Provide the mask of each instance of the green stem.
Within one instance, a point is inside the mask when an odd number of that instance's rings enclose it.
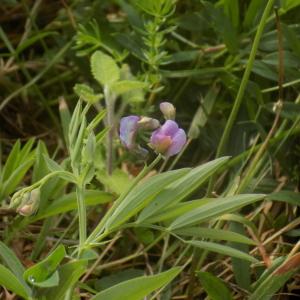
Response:
[[[193,139],[189,138],[188,139],[186,143],[182,149],[175,157],[175,158],[172,163],[168,169],[168,170],[172,170],[175,166],[179,160],[182,156],[184,152],[185,152],[192,140]]]
[[[114,116],[115,96],[111,92],[107,86],[105,86],[104,89],[105,100],[106,104],[107,114],[107,125],[109,129],[109,131],[107,137],[107,162],[106,160],[107,166],[107,171],[108,175],[112,175],[113,163],[113,146],[114,126]]]
[[[217,149],[216,158],[218,158],[223,155],[224,149],[230,135],[231,130],[236,119],[240,106],[242,102],[243,98],[248,82],[251,72],[255,59],[260,40],[264,30],[268,16],[273,6],[274,0],[269,0],[267,3],[258,27],[256,33],[250,54],[248,62],[247,62],[245,71],[243,75],[242,79],[235,101],[229,117],[225,127],[224,132],[221,139]],[[210,194],[214,186],[215,176],[210,179],[208,190],[208,194]]]
[[[158,272],[162,272],[164,263],[166,257],[166,253],[168,248],[170,236],[170,234],[167,234],[165,237],[163,249],[160,261],[159,262],[159,267]]]
[[[78,256],[80,256],[81,252],[83,249],[85,244],[86,238],[86,230],[87,226],[86,213],[86,208],[84,196],[85,187],[84,184],[78,184],[76,188],[76,194],[78,211],[79,227],[79,243]]]
[[[128,190],[124,193],[116,200],[112,206],[99,223],[94,230],[87,239],[86,241],[86,245],[93,242],[96,238],[103,234],[105,234],[102,236],[106,236],[105,231],[104,233],[106,223],[109,218],[125,198],[140,181],[143,178],[155,167],[162,158],[163,157],[159,154],[156,158],[149,166],[145,166],[144,168],[134,180]]]

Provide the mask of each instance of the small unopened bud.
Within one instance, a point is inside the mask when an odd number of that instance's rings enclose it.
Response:
[[[152,130],[157,129],[160,125],[159,121],[156,119],[148,117],[142,117],[138,122],[139,127],[143,129],[150,130]]]
[[[20,215],[27,216],[33,215],[37,210],[39,206],[40,198],[40,188],[36,188],[30,192],[24,194],[22,198],[22,202],[21,203],[16,210]]]
[[[162,102],[160,105],[160,109],[164,116],[166,120],[173,120],[175,119],[176,111],[175,107],[171,103],[167,102]]]

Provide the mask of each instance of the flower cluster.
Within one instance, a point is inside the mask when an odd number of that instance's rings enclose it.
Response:
[[[164,102],[160,104],[160,109],[166,120],[162,126],[159,121],[155,119],[147,117],[141,117],[133,115],[122,118],[120,122],[120,139],[122,143],[127,149],[132,150],[139,148],[142,149],[139,145],[136,144],[136,137],[139,129],[150,130],[154,130],[151,135],[149,146],[157,152],[167,157],[175,155],[181,151],[186,142],[186,135],[184,130],[180,128],[174,119],[176,111],[174,106],[168,102]]]

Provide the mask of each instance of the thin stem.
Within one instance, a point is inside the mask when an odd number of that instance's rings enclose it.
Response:
[[[169,157],[166,157],[161,166],[159,170],[159,173],[161,173],[165,168],[169,160]]]
[[[155,167],[162,158],[163,157],[159,154],[156,158],[149,166],[145,166],[144,168],[134,180],[128,190],[124,193],[116,200],[112,206],[99,223],[87,239],[86,244],[92,243],[94,239],[95,239],[101,235],[105,229],[105,225],[107,221],[112,214],[125,198],[140,181],[143,178]],[[106,236],[105,232],[103,236]]]
[[[276,11],[275,9],[278,40],[278,48],[279,56],[278,54],[279,74],[278,82],[279,90],[279,98],[277,102],[274,107],[276,110],[276,114],[271,128],[268,134],[263,143],[254,157],[246,173],[246,175],[243,179],[237,190],[237,194],[246,188],[248,184],[255,175],[257,170],[262,163],[262,157],[266,150],[269,144],[270,139],[274,135],[279,123],[281,113],[283,104],[283,87],[282,87],[284,79],[284,62],[283,47],[283,43],[281,25],[277,9]]]
[[[78,184],[76,188],[77,205],[78,209],[79,227],[79,239],[78,256],[80,256],[81,252],[83,249],[85,244],[86,238],[87,221],[86,218],[86,208],[84,196],[85,187],[84,184]]]
[[[216,158],[219,158],[224,153],[224,149],[230,135],[230,133],[242,102],[243,98],[252,69],[259,44],[259,42],[263,33],[267,19],[272,8],[274,0],[269,0],[266,6],[259,24],[254,40],[248,61],[242,79],[235,101],[229,117],[225,127],[224,132],[221,139],[217,149]],[[210,179],[208,190],[208,194],[211,194],[214,184],[216,177],[214,176]]]
[[[107,126],[110,128],[107,135],[107,171],[108,175],[112,175],[113,165],[113,147],[114,127],[114,113],[115,99],[115,95],[111,93],[111,92],[107,86],[105,86],[104,89],[105,100],[106,104],[107,114]]]
[[[185,152],[192,140],[193,139],[189,138],[188,139],[186,143],[182,149],[175,157],[175,158],[172,163],[168,169],[168,170],[172,170],[175,166],[179,160],[182,156],[184,152]]]
[[[159,262],[159,267],[158,272],[162,272],[164,263],[166,257],[166,253],[168,248],[170,236],[170,234],[167,234],[165,237],[163,249],[160,261]]]

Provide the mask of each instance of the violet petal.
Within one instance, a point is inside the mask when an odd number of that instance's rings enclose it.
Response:
[[[120,121],[120,139],[123,144],[129,149],[133,148],[135,144],[135,139],[138,127],[138,122],[140,119],[140,117],[132,115],[133,116],[123,117]]]
[[[159,130],[161,131],[158,133],[172,137],[175,135],[178,130],[178,126],[176,122],[171,120],[167,120],[161,127]]]
[[[166,156],[171,156],[175,155],[181,151],[186,142],[186,134],[184,130],[180,128],[172,138],[172,143],[168,149],[166,153]]]

